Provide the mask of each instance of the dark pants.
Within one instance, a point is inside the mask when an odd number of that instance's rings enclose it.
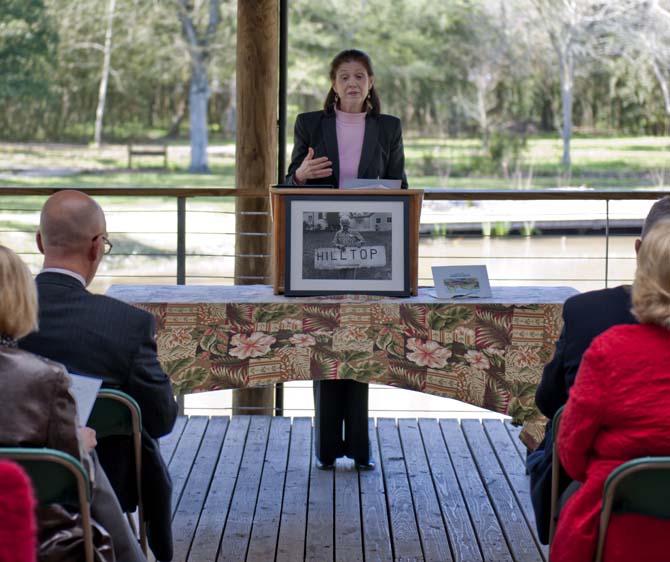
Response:
[[[369,463],[368,406],[368,385],[351,380],[335,380],[333,381],[316,381],[313,384],[315,409],[315,452],[318,459],[324,463],[332,463],[337,458],[344,456],[354,459],[358,463],[365,464]]]
[[[173,543],[171,523],[172,510],[171,506],[172,482],[168,469],[160,453],[158,442],[143,431],[142,442],[142,490],[145,520],[147,525],[147,543],[158,561],[171,561],[173,556]],[[105,471],[124,511],[134,511],[138,501],[137,489],[135,485],[135,463],[131,437],[121,435],[101,438],[96,448],[101,464]]]
[[[111,536],[116,560],[126,562],[141,562],[146,560],[138,541],[134,536],[128,523],[122,512],[119,502],[111,485],[94,452],[91,456],[95,473],[95,482],[91,505],[91,516],[104,527]]]

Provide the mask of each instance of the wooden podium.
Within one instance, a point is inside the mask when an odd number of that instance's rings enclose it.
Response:
[[[350,198],[360,196],[362,201],[367,196],[373,196],[383,203],[383,197],[392,197],[394,201],[400,198],[406,198],[408,210],[406,226],[408,243],[407,247],[409,274],[409,286],[411,295],[417,296],[418,292],[418,251],[420,218],[423,196],[423,190],[356,189],[310,188],[282,188],[270,187],[273,228],[273,285],[275,294],[285,293],[285,271],[287,255],[286,240],[287,231],[286,226],[287,196],[307,196],[313,200],[322,197],[331,201],[335,198],[342,197]]]

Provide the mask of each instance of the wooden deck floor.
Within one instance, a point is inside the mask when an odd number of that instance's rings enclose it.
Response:
[[[339,459],[335,471],[315,470],[311,453],[311,418],[233,417],[180,417],[173,433],[160,442],[174,482],[173,515],[175,562],[254,561],[263,562],[330,561],[346,562],[429,561],[545,561],[546,549],[537,542],[523,460],[525,453],[513,426],[494,420],[481,421],[384,419],[370,420],[371,442],[378,469],[359,473],[351,461]]]

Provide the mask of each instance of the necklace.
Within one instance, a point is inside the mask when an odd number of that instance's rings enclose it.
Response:
[[[12,347],[17,347],[17,341],[14,339],[2,333],[0,333],[0,344],[1,346]]]

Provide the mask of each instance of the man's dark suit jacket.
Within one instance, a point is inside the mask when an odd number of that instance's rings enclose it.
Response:
[[[64,364],[70,372],[94,376],[103,380],[103,386],[119,389],[132,396],[141,407],[143,428],[143,460],[142,483],[148,536],[151,548],[158,560],[170,560],[172,556],[171,517],[171,482],[168,470],[161,456],[156,439],[171,431],[177,415],[177,407],[170,384],[157,359],[153,315],[115,299],[89,293],[78,280],[65,274],[45,272],[36,277],[39,299],[39,330],[20,341],[19,347]],[[137,502],[137,491],[133,485],[134,471],[132,441],[125,436],[100,439],[96,448],[100,461],[125,510],[132,510]]]
[[[398,118],[383,114],[376,116],[368,114],[365,123],[365,131],[358,172],[358,179],[400,179],[402,188],[408,188],[404,167],[404,154],[401,124]],[[294,135],[294,147],[286,181],[289,185],[295,183],[294,174],[307,155],[310,147],[314,149],[314,158],[326,156],[331,160],[333,173],[330,177],[307,180],[308,184],[339,186],[339,154],[337,140],[335,113],[327,113],[322,110],[300,114],[296,119]]]
[[[546,429],[545,438],[535,451],[528,456],[527,463],[531,484],[531,494],[539,537],[543,543],[548,544],[549,536],[551,492],[551,472],[553,439],[551,421],[558,409],[567,402],[570,387],[573,385],[584,353],[594,338],[613,326],[620,324],[632,324],[637,322],[631,311],[630,286],[620,286],[614,288],[588,292],[571,297],[564,303],[563,312],[564,325],[557,344],[554,356],[544,369],[541,381],[537,389],[535,399],[539,410],[550,420]],[[563,489],[570,483],[566,474],[560,484]]]

